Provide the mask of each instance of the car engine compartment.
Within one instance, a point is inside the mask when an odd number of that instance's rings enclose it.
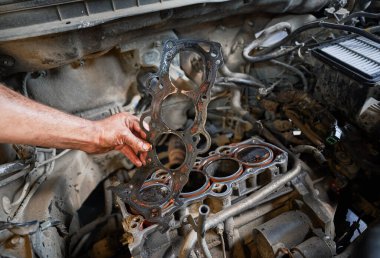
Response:
[[[13,1],[0,3],[0,78],[7,86],[38,102],[90,120],[98,120],[120,112],[130,112],[141,118],[140,122],[153,146],[148,164],[138,169],[118,151],[92,155],[76,150],[63,150],[0,143],[0,257],[29,257],[33,258],[72,257],[108,258],[115,257],[304,257],[365,257],[366,252],[374,254],[379,251],[362,244],[380,219],[380,194],[378,190],[380,179],[380,24],[379,3],[375,1],[263,1],[259,0],[223,1],[146,1]],[[371,237],[375,241],[380,238],[376,231]]]

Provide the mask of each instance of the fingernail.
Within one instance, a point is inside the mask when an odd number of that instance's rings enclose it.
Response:
[[[142,165],[142,163],[140,162],[136,162],[136,166],[139,167],[143,166]]]
[[[147,151],[151,150],[150,149],[150,145],[145,143],[144,145],[143,143],[143,149]]]

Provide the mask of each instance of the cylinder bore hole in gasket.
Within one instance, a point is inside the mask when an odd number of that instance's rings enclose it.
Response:
[[[175,87],[181,90],[187,91],[191,91],[199,89],[200,85],[205,81],[206,76],[205,63],[205,59],[199,54],[193,51],[181,51],[176,54],[171,63],[169,69],[169,76],[172,83]]]
[[[231,180],[240,175],[241,169],[239,162],[233,159],[229,158],[221,158],[216,160],[215,160],[210,163],[206,166],[205,171],[212,179],[214,181],[219,182],[224,181]]]
[[[240,161],[246,164],[253,165],[251,166],[258,165],[263,165],[267,164],[272,161],[273,157],[273,153],[269,148],[261,146],[250,146],[240,149],[236,154],[236,158]]]
[[[165,133],[158,136],[156,142],[155,147],[155,151],[157,155],[159,160],[163,166],[169,169],[174,170],[182,166],[186,158],[186,148],[184,143],[180,137],[175,134],[171,133]]]
[[[168,197],[171,195],[171,191],[169,187],[167,185],[158,183],[153,183],[155,184],[150,184],[142,187],[139,192],[140,199],[145,202],[147,203],[154,204],[161,204],[167,201]]]
[[[183,94],[171,94],[163,100],[161,104],[160,111],[161,120],[172,130],[185,130],[191,127],[194,123],[195,115],[196,115],[195,106],[191,98]]]
[[[201,192],[204,190],[206,190],[208,185],[209,185],[209,181],[205,174],[204,175],[201,171],[193,170],[189,173],[188,181],[181,191],[181,193],[184,197],[193,193]]]

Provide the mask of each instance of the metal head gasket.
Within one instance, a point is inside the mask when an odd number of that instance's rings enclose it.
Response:
[[[146,166],[137,170],[131,181],[127,184],[120,185],[112,189],[129,205],[133,211],[144,216],[146,220],[163,225],[167,224],[172,213],[183,205],[179,195],[183,187],[188,182],[188,177],[198,154],[206,152],[210,147],[211,139],[204,127],[207,114],[207,106],[210,100],[210,90],[215,80],[218,69],[223,61],[220,43],[192,40],[170,40],[165,43],[160,66],[158,73],[150,76],[146,81],[147,92],[153,97],[150,110],[142,115],[139,123],[147,135],[147,140],[152,143],[153,148],[148,155],[150,160]],[[173,84],[169,75],[169,68],[174,56],[183,51],[192,51],[199,55],[205,65],[204,80],[196,90],[184,90]],[[162,114],[162,102],[171,95],[183,96],[191,101],[194,106],[195,114],[194,122],[188,128],[181,130],[176,130],[165,123]],[[175,169],[168,169],[161,162],[157,155],[155,147],[161,137],[166,134],[173,134],[180,138],[186,149],[186,154],[182,165]],[[166,172],[166,178],[153,178],[152,174],[156,175],[160,171]],[[144,121],[149,121],[149,131],[145,129]],[[202,139],[203,145],[199,146]]]

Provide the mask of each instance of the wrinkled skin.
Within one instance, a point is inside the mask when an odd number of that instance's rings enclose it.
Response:
[[[151,150],[151,145],[145,141],[146,136],[140,127],[138,118],[128,113],[121,113],[99,121],[91,121],[68,114],[38,103],[15,92],[0,84],[0,143],[24,144],[65,149],[78,149],[90,153],[103,153],[112,150],[118,150],[124,154],[130,159],[132,163],[139,167],[146,164],[147,151]]]
[[[138,118],[128,113],[120,113],[103,120],[95,122],[101,131],[98,148],[94,151],[99,152],[105,152],[114,149],[118,150],[130,159],[132,163],[139,167],[146,164],[147,152],[151,149],[151,145],[145,141],[146,137],[145,132],[141,129]]]

